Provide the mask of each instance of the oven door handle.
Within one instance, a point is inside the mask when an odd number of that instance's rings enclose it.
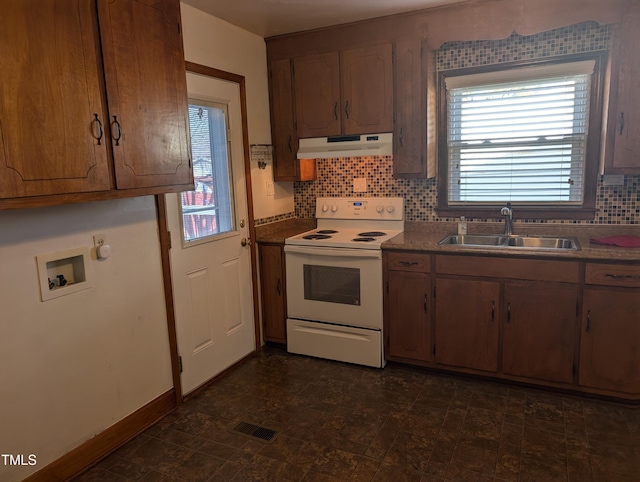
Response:
[[[382,255],[380,250],[362,249],[336,248],[330,249],[332,248],[309,247],[289,245],[285,245],[284,249],[285,253],[302,254],[316,256],[321,256],[345,258],[356,258],[381,259]]]

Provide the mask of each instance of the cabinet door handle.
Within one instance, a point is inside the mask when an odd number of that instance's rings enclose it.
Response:
[[[94,114],[95,118],[94,121],[97,125],[97,128],[98,132],[96,136],[97,140],[97,145],[102,145],[101,141],[103,137],[104,133],[103,127],[102,123],[99,118],[99,114],[95,113]]]
[[[113,126],[114,124],[116,128],[117,126],[117,136],[114,138],[116,147],[117,146],[119,146],[119,142],[122,136],[122,131],[121,126],[118,120],[117,121],[117,116],[113,115]]]
[[[402,148],[403,146],[403,129],[401,126],[399,134],[399,143]]]
[[[494,321],[495,319],[495,303],[496,302],[492,301],[491,316],[491,321]]]
[[[424,312],[425,314],[427,313],[428,305],[428,298],[426,293],[424,294],[423,305]]]
[[[591,328],[591,321],[590,310],[588,310],[587,313],[587,317],[586,332],[590,332]]]
[[[625,123],[624,118],[624,112],[621,112],[620,119],[620,131],[619,135],[622,135],[623,133]]]
[[[278,297],[279,296],[281,295],[281,281],[282,280],[278,279],[276,289]]]
[[[346,101],[345,110],[346,118],[349,119],[349,102],[348,100]]]
[[[507,322],[509,323],[511,320],[511,307],[510,303],[508,303],[507,312]]]
[[[288,148],[290,152],[293,152],[292,147],[292,136],[289,136],[288,139]]]
[[[334,105],[334,119],[336,120],[338,119],[337,108],[338,106],[338,102],[335,102]]]
[[[410,261],[400,261],[400,264],[405,267],[418,265],[418,262],[414,261],[408,262]]]
[[[633,280],[640,280],[640,275],[635,275],[617,274],[613,274],[607,273],[603,276],[617,280],[622,280],[626,279]]]

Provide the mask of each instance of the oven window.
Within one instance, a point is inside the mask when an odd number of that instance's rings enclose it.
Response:
[[[312,265],[304,264],[304,296],[306,300],[311,300],[352,305],[360,305],[360,270],[356,268],[348,268],[328,266]]]

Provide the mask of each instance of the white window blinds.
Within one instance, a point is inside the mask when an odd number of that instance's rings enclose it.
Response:
[[[448,199],[449,205],[503,203],[509,201],[522,203],[578,205],[582,203],[588,125],[590,80],[594,67],[594,61],[585,61],[446,78],[448,113],[448,157],[449,173]]]

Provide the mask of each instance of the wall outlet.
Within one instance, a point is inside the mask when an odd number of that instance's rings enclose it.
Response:
[[[94,245],[95,249],[106,244],[106,235],[104,234],[97,234],[93,236]]]
[[[274,182],[267,182],[266,185],[266,195],[272,197],[270,196],[274,196]]]
[[[367,180],[366,176],[361,178],[354,178],[353,183],[353,191],[356,192],[367,192]]]

